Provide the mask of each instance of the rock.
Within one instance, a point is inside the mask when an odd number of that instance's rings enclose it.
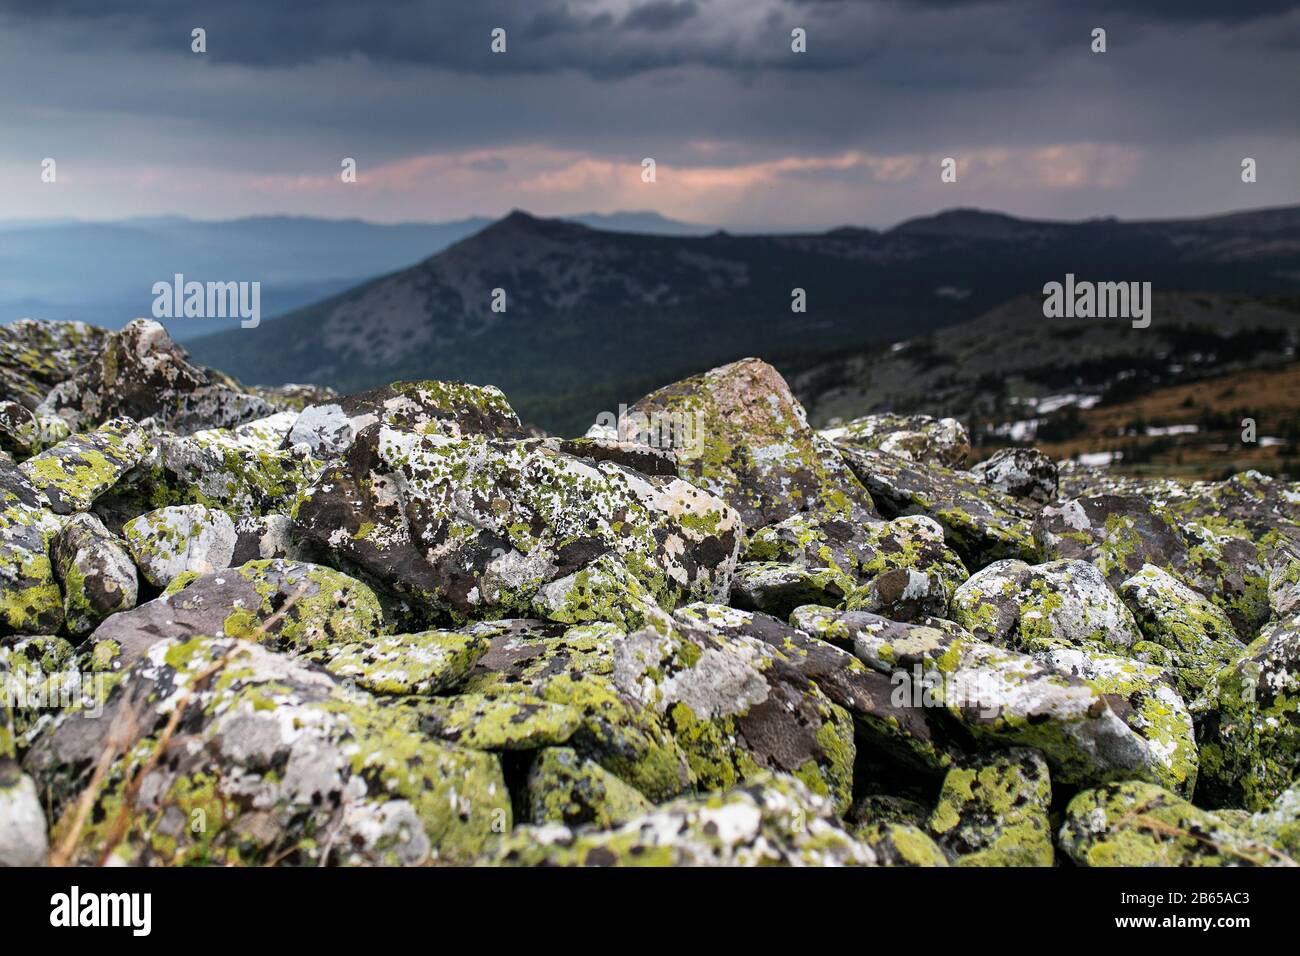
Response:
[[[510,828],[511,806],[498,760],[489,754],[454,747],[425,737],[402,711],[377,705],[370,696],[338,686],[327,674],[258,645],[225,637],[159,641],[121,676],[100,719],[65,712],[28,754],[24,766],[52,798],[54,820],[85,784],[96,760],[107,747],[127,754],[116,760],[76,841],[75,863],[87,863],[106,858],[117,864],[377,864],[417,864],[434,860],[465,861],[485,851],[497,828]],[[183,707],[183,733],[168,736],[165,727],[174,707]],[[122,822],[127,780],[141,774],[137,793]],[[70,835],[56,826],[52,840],[60,843]],[[120,841],[113,833],[119,822],[125,823]]]
[[[958,587],[952,603],[952,619],[981,640],[1030,654],[1059,645],[1128,654],[1142,637],[1132,613],[1093,565],[1079,560],[1056,561],[1032,566],[1017,560],[1005,560],[989,565]]]
[[[834,703],[853,717],[857,740],[890,757],[893,761],[926,774],[935,774],[946,768],[961,751],[951,730],[937,719],[937,715],[899,699],[897,683],[890,677],[870,669],[849,652],[772,617],[718,605],[698,604],[679,609],[674,617],[682,624],[735,638],[760,641],[781,652],[778,669],[814,684]],[[804,608],[800,616],[816,609]]]
[[[1147,779],[1174,787],[1192,785],[1196,765],[1186,766],[1196,751],[1190,739],[1190,721],[1184,726],[1176,713],[1154,727],[1146,712],[1136,714],[1132,700],[1114,695],[1106,682],[1096,684],[1030,656],[980,641],[954,623],[929,618],[924,624],[902,624],[864,612],[843,612],[809,606],[796,612],[791,622],[801,629],[830,641],[851,642],[856,656],[873,669],[897,678],[902,700],[943,713],[984,743],[1035,748],[1043,753],[1057,782],[1083,784],[1114,779]],[[1133,697],[1155,690],[1141,683],[1145,665],[1125,659],[1111,658],[1135,671]],[[1177,699],[1171,687],[1164,690]]]
[[[824,430],[819,434],[837,444],[881,451],[920,464],[935,463],[955,470],[964,467],[971,450],[968,431],[960,422],[952,418],[937,419],[923,415],[878,414],[855,419],[845,425]]]
[[[299,413],[306,407],[313,404],[325,404],[337,400],[338,395],[335,390],[327,386],[297,383],[287,383],[279,386],[249,386],[248,391],[262,398],[275,408],[284,411]]]
[[[1278,547],[1270,557],[1269,563],[1268,592],[1269,606],[1275,618],[1287,618],[1300,612],[1300,548]]]
[[[183,639],[193,634],[227,636],[262,642],[276,650],[307,654],[335,647],[369,642],[389,630],[375,594],[363,584],[329,568],[277,559],[251,562],[234,569],[198,575],[183,574],[162,597],[110,617],[91,635],[88,649],[97,669],[118,671],[131,666],[155,642],[168,638]]]
[[[877,865],[884,866],[945,867],[950,864],[942,849],[923,829],[910,824],[893,822],[879,822],[856,827],[852,831],[853,837],[867,847],[875,855]]]
[[[68,514],[86,510],[153,450],[146,434],[130,419],[120,418],[111,420],[92,431],[73,436],[26,460],[19,468],[33,486],[49,503],[49,507],[58,514]]]
[[[707,614],[682,614],[664,628],[646,628],[630,634],[615,646],[613,681],[626,696],[659,716],[686,754],[701,789],[726,789],[766,768],[796,775],[816,793],[828,795],[841,812],[850,806],[855,749],[853,721],[847,711],[832,701],[816,683],[796,671],[785,653],[737,628],[725,631],[709,626]]]
[[[365,690],[378,694],[405,694],[428,695],[447,693],[465,681],[476,663],[489,649],[491,636],[498,628],[479,625],[460,631],[427,631],[415,634],[386,635],[378,633],[350,643],[331,643],[312,657],[339,679],[353,681]]]
[[[505,838],[488,861],[499,864],[565,866],[633,866],[874,865],[877,861],[874,853],[843,830],[829,801],[810,792],[799,780],[780,774],[765,774],[723,793],[676,800],[612,829],[572,828],[560,825],[520,828]]]
[[[124,525],[124,536],[142,576],[155,587],[165,587],[183,573],[204,574],[229,567],[237,538],[234,523],[225,512],[198,505],[186,505],[158,509],[133,520]]]
[[[172,342],[163,326],[153,320],[135,319],[118,332],[110,333],[95,356],[50,390],[37,411],[60,415],[78,432],[122,415],[139,421],[151,417],[169,429],[185,435],[204,428],[226,428],[270,414],[274,410],[265,400],[243,391],[226,377],[190,364],[183,348]]]
[[[974,466],[970,471],[983,483],[1017,500],[1032,505],[1044,505],[1056,499],[1058,492],[1058,469],[1056,463],[1043,453],[1031,448],[1005,448],[998,451],[988,459]]]
[[[655,806],[636,790],[592,761],[582,758],[572,748],[550,747],[540,751],[529,768],[526,785],[528,821],[534,825],[559,824],[572,828],[590,825],[596,829],[610,829],[638,816],[653,812]]]
[[[1253,540],[1248,532],[1236,530],[1225,524],[1213,527],[1188,518],[1145,498],[1134,496],[1104,495],[1063,501],[1043,508],[1036,520],[1034,532],[1048,558],[1084,560],[1094,564],[1116,589],[1148,564],[1170,573],[1215,602],[1230,616],[1240,635],[1250,634],[1268,618],[1266,546]]]
[[[1155,785],[1141,782],[1117,782],[1079,793],[1069,802],[1059,836],[1058,847],[1078,866],[1232,866],[1277,865],[1284,862],[1268,845],[1258,843],[1220,818]]]
[[[960,558],[946,546],[943,528],[931,518],[918,515],[898,518],[892,521],[859,523],[828,516],[797,515],[754,533],[747,543],[744,557],[749,561],[784,562],[805,568],[819,586],[807,602],[874,611],[898,620],[909,620],[930,615],[945,616],[955,589],[969,576]],[[781,604],[770,612],[785,617],[792,608],[780,613]],[[845,599],[834,600],[836,590],[844,592]],[[752,603],[740,605],[770,610]]]
[[[230,564],[237,567],[250,561],[283,558],[291,560],[303,560],[305,556],[292,537],[292,520],[286,515],[272,513],[260,516],[250,516],[242,518],[235,523],[236,539]]]
[[[948,771],[935,809],[928,822],[929,831],[961,866],[1052,866],[1054,859],[1053,836],[1049,813],[1052,794],[1047,764],[1035,750],[1013,749],[1005,753],[971,761]]]
[[[657,803],[694,787],[696,779],[685,752],[656,712],[625,694],[612,678],[616,652],[626,635],[615,625],[597,624],[566,628],[545,622],[517,620],[501,623],[507,629],[493,638],[489,652],[479,661],[461,696],[471,693],[503,698],[508,702],[540,700],[582,713],[582,723],[567,742],[576,752],[592,760]]]
[[[866,827],[874,825],[893,823],[902,824],[919,829],[923,828],[928,821],[931,811],[930,807],[918,801],[904,796],[882,793],[872,793],[857,799],[844,818],[856,827]]]
[[[870,495],[844,465],[834,447],[808,426],[805,412],[779,373],[767,364],[751,357],[662,388],[636,403],[620,423],[621,436],[626,440],[651,431],[660,446],[675,450],[682,478],[727,502],[739,512],[746,528],[757,529],[800,513],[825,513],[858,520],[875,515]]]
[[[8,760],[0,759],[0,868],[45,866],[48,849],[46,823],[36,786],[31,778],[21,773],[17,765]]]
[[[345,453],[362,430],[376,423],[422,435],[439,435],[450,438],[477,436],[504,439],[521,439],[526,437],[517,416],[499,389],[479,387],[458,382],[418,381],[397,383],[321,404],[308,405],[295,420],[284,440],[284,447],[305,443],[316,456],[325,459],[337,458]]]
[[[489,696],[473,694],[459,694],[452,697],[427,700],[413,704],[419,715],[419,725],[423,733],[473,749],[511,751],[527,751],[564,744],[580,730],[584,721],[583,711],[577,707],[558,704],[520,694]]]
[[[1300,855],[1300,779],[1297,779],[1275,799],[1270,807],[1248,816],[1241,825],[1254,839],[1269,844],[1275,850],[1296,860]]]
[[[18,459],[25,459],[69,438],[70,430],[65,420],[53,415],[37,415],[26,406],[14,401],[1,401],[0,406],[0,449]]]
[[[53,539],[50,552],[53,566],[63,593],[65,628],[73,636],[84,637],[112,614],[135,607],[138,595],[136,567],[126,549],[119,540],[108,532],[98,518],[88,512],[71,516]]]
[[[424,436],[375,424],[362,431],[344,459],[324,471],[308,491],[295,514],[295,534],[340,567],[354,568],[381,588],[405,600],[432,623],[540,613],[561,621],[590,620],[580,603],[593,597],[603,602],[621,596],[623,570],[660,606],[726,595],[740,545],[741,526],[735,512],[718,499],[678,479],[652,479],[605,461],[595,464],[550,450],[537,441],[497,442],[478,437],[455,439],[436,434]],[[548,592],[534,605],[542,588],[558,582],[558,597],[573,595],[579,606],[556,606],[557,593]],[[587,568],[595,582],[576,579]],[[634,614],[642,602],[634,599],[627,606]]]
[[[58,710],[78,705],[88,712],[97,713],[102,707],[106,688],[101,680],[81,673],[76,667],[73,646],[65,639],[53,636],[19,636],[0,641],[0,762],[20,756]]]
[[[1144,565],[1141,571],[1121,584],[1120,592],[1135,615],[1145,639],[1128,649],[1132,656],[1163,667],[1168,670],[1182,696],[1188,701],[1198,697],[1215,673],[1234,662],[1245,649],[1237,637],[1231,620],[1223,610],[1169,573],[1151,565]]]
[[[841,583],[842,576],[830,568],[809,568],[794,564],[761,561],[739,563],[731,584],[730,601],[733,606],[740,609],[764,612],[777,617],[786,618],[795,608],[808,604],[817,604],[835,607],[842,606],[846,595]]]
[[[1254,812],[1266,808],[1300,773],[1300,615],[1269,624],[1232,665],[1217,673],[1193,707],[1201,756],[1201,776],[1197,800],[1211,807],[1243,807]]]
[[[196,431],[190,437],[192,441],[202,446],[220,449],[236,449],[264,453],[277,451],[289,434],[299,416],[296,412],[280,411],[259,419],[248,421],[231,428],[215,428]]]
[[[49,555],[51,541],[61,525],[61,520],[44,506],[45,500],[26,479],[22,472],[12,466],[0,465],[0,633],[56,633],[63,625],[63,600]]]
[[[79,322],[20,319],[0,327],[0,394],[34,411],[52,387],[62,382],[80,366],[94,358],[110,333],[105,330]]]
[[[942,526],[946,542],[968,566],[979,567],[1001,558],[1017,558],[1029,561],[1037,560],[1038,547],[1033,538],[1033,527],[1020,506],[1012,499],[969,475],[932,464],[919,465],[886,453],[849,447],[843,450],[844,457],[855,474],[867,488],[884,516],[925,515]]]

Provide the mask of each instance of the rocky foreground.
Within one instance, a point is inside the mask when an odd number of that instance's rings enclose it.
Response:
[[[1248,472],[1214,485],[1132,480],[1058,466],[1034,450],[1008,450],[968,471],[966,432],[953,420],[878,415],[818,434],[776,371],[752,358],[673,384],[641,400],[622,424],[571,440],[528,431],[496,388],[414,381],[342,397],[320,388],[251,389],[191,363],[158,324],[138,319],[116,334],[77,324],[16,323],[0,330],[0,762],[0,864],[427,864],[1293,865],[1300,844],[1300,487]],[[642,445],[641,423],[667,421],[692,441]]]

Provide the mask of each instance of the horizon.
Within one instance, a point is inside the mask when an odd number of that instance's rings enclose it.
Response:
[[[1287,211],[1300,208],[1299,201],[1289,204],[1233,208],[1210,212],[1153,217],[1128,217],[1105,214],[1074,218],[1036,218],[1001,209],[957,205],[912,215],[883,226],[849,221],[835,222],[816,228],[794,230],[766,229],[733,230],[724,225],[678,219],[651,208],[598,211],[564,212],[543,215],[524,208],[513,208],[499,214],[478,213],[444,219],[386,221],[358,216],[330,216],[305,213],[271,212],[212,218],[190,216],[183,213],[166,213],[109,218],[60,217],[0,219],[0,229],[66,225],[126,225],[165,220],[173,220],[203,225],[225,225],[263,220],[284,220],[399,227],[433,227],[482,220],[485,226],[501,222],[517,212],[541,220],[575,221],[585,218],[652,217],[681,226],[753,235],[821,233],[842,229],[860,229],[886,233],[909,223],[956,213],[970,213],[1005,217],[1029,223],[1064,225],[1077,225],[1095,222],[1116,221],[1129,224],[1189,220],[1204,220]],[[578,222],[588,228],[614,232],[633,231]]]

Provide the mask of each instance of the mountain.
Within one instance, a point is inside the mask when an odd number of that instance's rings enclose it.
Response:
[[[209,222],[173,217],[144,218],[104,223],[69,221],[0,223],[0,323],[24,317],[59,320],[76,319],[115,329],[133,318],[151,315],[153,284],[179,273],[198,281],[261,281],[263,320],[347,289],[366,279],[411,264],[482,228],[490,220],[474,218],[445,223],[381,225],[362,221],[280,216],[268,216]],[[193,319],[168,323],[173,337],[180,339],[212,332],[211,321]]]
[[[526,419],[550,429],[578,431],[599,412],[634,400],[650,386],[745,356],[758,355],[786,369],[805,367],[814,360],[912,336],[971,319],[1021,294],[1039,294],[1044,284],[1073,272],[1079,279],[1150,281],[1156,291],[1185,290],[1247,295],[1288,294],[1300,290],[1300,209],[1278,209],[1199,220],[1160,222],[1035,222],[974,210],[957,210],[907,222],[885,232],[848,227],[820,234],[671,236],[605,232],[567,221],[540,219],[519,211],[409,268],[360,285],[255,330],[233,330],[190,342],[195,358],[257,385],[318,380],[348,391],[402,378],[449,378],[500,385]],[[792,311],[792,289],[806,290],[807,312]],[[505,312],[492,311],[493,289],[505,290]]]
[[[1111,462],[1121,472],[1215,479],[1250,468],[1273,474],[1300,475],[1300,297],[1250,298],[1199,293],[1159,293],[1154,296],[1151,325],[1143,330],[1113,319],[1044,319],[1041,296],[1021,296],[970,321],[914,338],[812,364],[797,371],[789,380],[816,426],[834,425],[879,412],[957,417],[967,427],[980,458],[1002,447],[1033,445],[1053,457]],[[1242,420],[1254,420],[1258,441],[1242,442]]]

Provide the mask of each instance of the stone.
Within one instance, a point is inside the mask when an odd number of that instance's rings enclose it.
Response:
[[[1046,455],[1033,448],[1004,448],[996,452],[989,458],[972,467],[970,472],[985,484],[1011,497],[1029,505],[1044,505],[1055,500],[1058,494],[1059,478],[1057,464]]]
[[[83,638],[112,614],[135,607],[138,597],[138,586],[136,566],[123,543],[107,531],[100,520],[91,513],[80,513],[67,520],[53,539],[50,550],[51,560],[63,594],[65,628],[72,635]]]
[[[225,512],[198,505],[184,505],[164,508],[149,512],[127,523],[123,528],[124,537],[142,576],[154,587],[164,588],[183,573],[204,574],[229,567],[233,555],[237,537],[233,520]]]

